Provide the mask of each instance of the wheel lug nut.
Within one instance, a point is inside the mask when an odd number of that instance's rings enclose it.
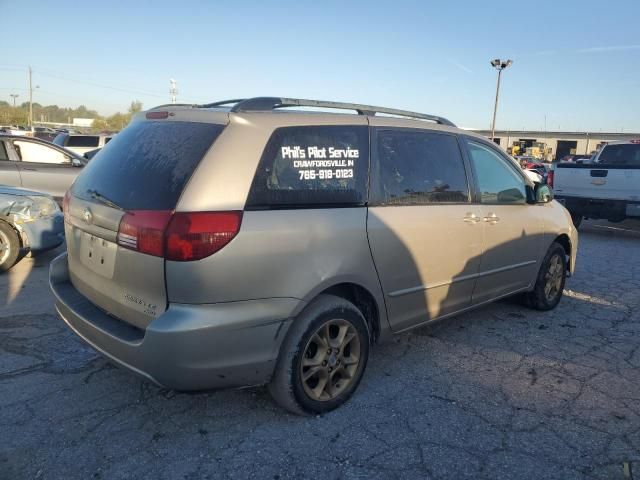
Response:
[[[327,350],[327,354],[331,354],[332,350],[330,348]]]
[[[332,368],[332,367],[329,367],[328,371],[329,370],[330,373],[333,369]]]
[[[328,365],[327,364],[327,361],[323,361],[322,364],[324,366]]]

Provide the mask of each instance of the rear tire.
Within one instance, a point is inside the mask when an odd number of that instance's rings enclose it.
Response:
[[[554,242],[550,247],[543,261],[538,274],[535,285],[533,290],[524,294],[524,303],[529,307],[537,310],[544,311],[550,310],[556,307],[562,297],[566,279],[567,267],[566,253],[563,247],[558,243]]]
[[[20,240],[16,231],[8,224],[6,222],[0,221],[0,272],[4,272],[7,271],[15,265],[19,259],[20,251]]]
[[[272,396],[277,403],[291,412],[302,415],[325,413],[338,407],[349,399],[360,383],[368,361],[370,336],[367,323],[361,312],[350,302],[334,295],[321,295],[304,309],[293,322],[280,350],[280,354],[269,389]]]

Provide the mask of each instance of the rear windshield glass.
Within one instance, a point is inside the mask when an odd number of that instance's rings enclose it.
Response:
[[[205,123],[156,121],[158,122],[135,122],[126,128],[116,136],[92,159],[74,183],[73,195],[89,199],[88,190],[95,190],[105,197],[127,210],[173,210],[187,181],[207,151],[225,126]]]
[[[70,136],[67,143],[67,147],[97,147],[99,144],[99,137],[95,136]]]
[[[247,207],[264,208],[297,208],[306,206],[361,205],[366,201],[366,187],[369,167],[368,130],[367,126],[304,126],[279,128],[273,134],[266,147],[255,175],[247,203]]]
[[[598,161],[600,163],[614,165],[621,165],[640,166],[640,144],[619,144],[617,145],[606,145],[600,155]]]

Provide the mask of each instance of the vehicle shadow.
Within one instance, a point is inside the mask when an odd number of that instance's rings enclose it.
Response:
[[[4,315],[20,313],[26,305],[51,303],[53,298],[48,287],[48,276],[44,275],[35,282],[32,278],[35,271],[41,269],[47,270],[51,261],[66,250],[64,243],[53,249],[35,253],[23,250],[20,255],[19,260],[9,271],[0,274],[0,308]]]

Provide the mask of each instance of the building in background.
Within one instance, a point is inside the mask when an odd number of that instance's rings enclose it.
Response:
[[[549,161],[557,161],[568,155],[590,155],[594,153],[604,144],[612,141],[640,139],[640,133],[573,132],[510,131],[496,130],[494,141],[510,153],[514,155],[530,155]],[[477,133],[490,138],[491,130],[472,130]]]
[[[91,127],[94,121],[94,119],[90,118],[73,118],[73,120],[72,125],[78,127]]]

